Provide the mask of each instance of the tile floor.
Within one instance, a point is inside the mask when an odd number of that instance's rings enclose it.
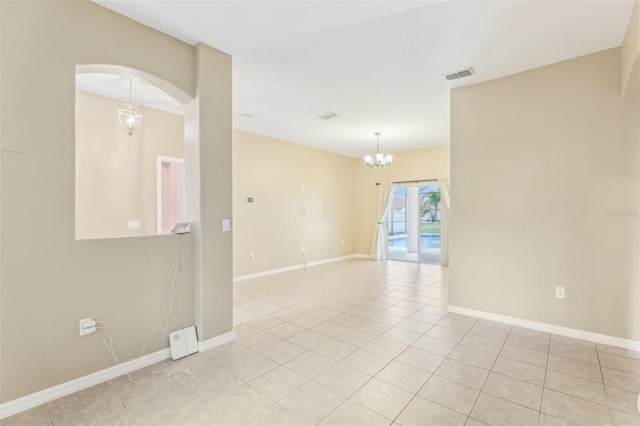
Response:
[[[437,266],[389,261],[350,260],[237,283],[235,287],[235,342],[177,361],[168,360],[134,374],[135,378],[147,379],[153,371],[168,370],[174,374],[169,377],[161,374],[151,383],[136,385],[123,377],[54,401],[2,421],[2,425],[322,425],[497,425],[515,426],[538,425],[640,425],[635,402],[640,392],[640,353],[454,314],[447,314],[446,271]]]

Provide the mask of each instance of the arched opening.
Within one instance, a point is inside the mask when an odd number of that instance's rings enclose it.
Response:
[[[165,165],[161,159],[184,159],[184,106],[192,100],[190,96],[166,81],[145,72],[125,67],[109,65],[82,65],[76,67],[76,97],[75,226],[76,239],[93,239],[151,235],[166,233],[167,221],[184,222],[185,201],[184,164],[164,170],[165,179],[157,179]],[[121,119],[119,111],[126,108],[125,100],[134,100],[142,117],[141,126],[132,132]],[[171,218],[163,218],[163,213],[171,212]]]

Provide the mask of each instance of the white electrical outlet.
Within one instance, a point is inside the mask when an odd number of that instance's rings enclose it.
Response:
[[[230,219],[223,219],[222,222],[222,232],[228,232],[231,230]]]
[[[304,252],[306,251],[306,246],[303,245],[301,248],[301,251]]]
[[[556,287],[555,292],[556,290],[556,298],[563,299],[565,299],[565,288],[563,287]]]
[[[255,260],[255,254],[254,252],[250,252],[250,260]]]
[[[128,220],[126,226],[127,226],[127,230],[137,230],[141,229],[141,221],[139,220]]]
[[[96,331],[96,321],[91,318],[87,318],[79,320],[79,335],[82,336],[89,334],[90,334]]]

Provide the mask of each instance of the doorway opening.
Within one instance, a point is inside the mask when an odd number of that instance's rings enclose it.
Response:
[[[158,234],[166,234],[170,233],[175,224],[185,222],[185,188],[184,159],[180,158],[161,156],[157,156],[157,230]]]
[[[397,186],[393,188],[387,218],[387,253],[389,259],[431,263],[439,263],[441,259],[441,191],[439,183],[424,185]]]

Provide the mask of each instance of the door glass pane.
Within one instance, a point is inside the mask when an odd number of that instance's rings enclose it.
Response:
[[[387,222],[388,244],[387,251],[389,259],[434,263],[440,263],[440,241],[441,213],[440,186],[436,185],[421,186],[397,187],[393,190],[392,199],[387,216]]]
[[[397,187],[393,189],[392,199],[387,216],[388,246],[388,258],[403,260],[407,258],[407,188],[403,187]]]

